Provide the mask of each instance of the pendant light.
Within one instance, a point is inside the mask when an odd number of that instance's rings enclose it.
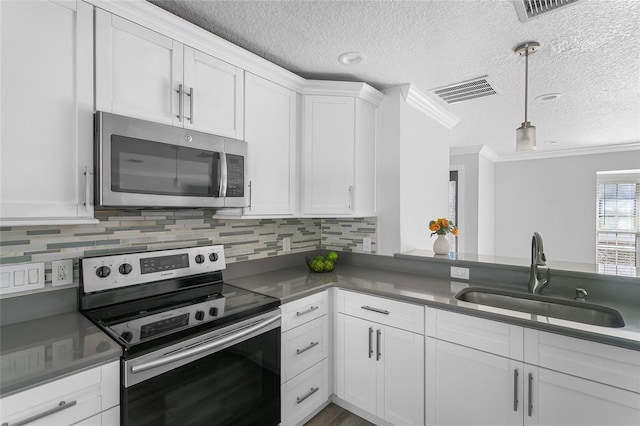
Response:
[[[515,53],[520,56],[525,56],[525,94],[524,117],[524,121],[518,129],[516,129],[516,151],[527,151],[536,150],[536,128],[527,120],[528,88],[528,59],[529,55],[534,53],[540,49],[540,44],[534,41],[530,41],[520,45],[514,49]]]

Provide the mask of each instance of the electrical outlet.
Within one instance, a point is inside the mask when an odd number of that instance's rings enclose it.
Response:
[[[283,252],[285,253],[289,253],[291,250],[291,241],[290,237],[284,237],[283,240]]]
[[[73,282],[73,259],[64,259],[66,260],[52,261],[52,285],[56,286],[72,284]]]
[[[451,278],[455,278],[460,279],[469,280],[469,268],[453,267],[453,265],[450,269],[450,274]]]
[[[364,253],[371,253],[372,248],[371,245],[371,238],[367,237],[364,237],[363,240],[363,246],[362,248]]]

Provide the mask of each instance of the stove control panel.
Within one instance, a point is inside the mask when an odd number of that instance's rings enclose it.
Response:
[[[82,286],[84,293],[89,293],[174,278],[222,270],[226,268],[223,245],[214,245],[179,249],[174,249],[140,253],[120,254],[86,258],[80,260],[82,275]]]
[[[175,330],[182,329],[202,323],[214,320],[224,315],[225,301],[224,296],[220,296],[210,300],[172,310],[149,315],[144,317],[109,326],[113,333],[126,342],[132,344],[138,343],[143,340],[168,333]]]

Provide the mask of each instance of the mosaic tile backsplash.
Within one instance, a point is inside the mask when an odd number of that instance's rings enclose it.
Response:
[[[78,282],[78,261],[79,257],[124,252],[188,247],[200,245],[224,244],[227,263],[231,263],[274,256],[282,254],[282,238],[291,237],[291,253],[302,252],[317,249],[362,252],[362,238],[369,237],[372,241],[372,253],[376,253],[376,218],[330,219],[302,218],[272,219],[213,219],[214,210],[204,209],[177,211],[136,210],[96,211],[95,216],[100,222],[92,225],[43,226],[31,227],[0,227],[0,264],[4,265],[33,262],[45,262],[45,290],[51,287],[51,264],[52,260],[74,259],[74,284]]]

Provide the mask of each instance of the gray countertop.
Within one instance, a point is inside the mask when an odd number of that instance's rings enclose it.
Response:
[[[7,325],[0,327],[0,361],[1,365],[0,384],[0,395],[4,397],[17,392],[25,390],[85,369],[95,367],[105,363],[119,359],[122,353],[122,348],[77,311]]]
[[[640,350],[640,309],[633,305],[625,305],[624,300],[615,305],[607,304],[620,312],[625,322],[625,328],[608,328],[498,308],[459,301],[454,296],[457,292],[473,283],[461,282],[424,276],[346,265],[338,265],[332,273],[311,274],[303,264],[302,266],[294,267],[228,280],[229,283],[250,290],[280,298],[283,304],[321,291],[331,287],[336,287],[393,298],[501,321],[614,345],[636,350]]]

